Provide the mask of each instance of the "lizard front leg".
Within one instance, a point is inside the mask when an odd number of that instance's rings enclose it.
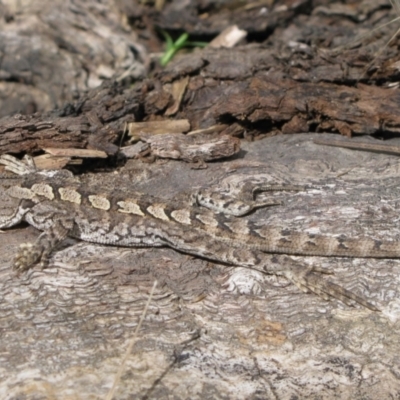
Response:
[[[72,219],[66,216],[56,216],[51,225],[45,228],[44,232],[41,233],[35,243],[27,243],[21,244],[19,249],[13,262],[13,268],[20,272],[29,269],[37,263],[42,270],[47,265],[49,256],[53,250],[60,242],[66,238],[68,234],[72,229],[74,223]]]

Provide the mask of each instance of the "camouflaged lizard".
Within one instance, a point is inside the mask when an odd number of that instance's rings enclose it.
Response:
[[[13,207],[4,206],[0,213],[0,228],[9,228],[24,220],[42,232],[34,244],[22,244],[13,262],[13,267],[20,272],[38,264],[45,267],[49,256],[58,244],[68,236],[86,241],[116,246],[136,247],[147,246],[156,247],[167,246],[182,252],[230,265],[255,269],[266,273],[284,276],[304,291],[310,291],[326,299],[334,296],[349,305],[353,300],[373,310],[378,309],[364,299],[324,278],[321,274],[326,270],[302,265],[286,255],[300,255],[388,258],[400,258],[400,243],[393,241],[381,241],[368,238],[349,239],[295,232],[269,226],[260,227],[247,220],[238,218],[258,207],[276,204],[272,202],[258,203],[253,200],[254,190],[282,190],[286,187],[275,186],[255,188],[244,201],[227,201],[223,198],[210,199],[200,191],[193,197],[195,204],[191,206],[177,202],[169,203],[147,195],[115,189],[101,190],[84,184],[68,170],[51,171],[47,170],[37,170],[32,159],[27,157],[24,163],[11,156],[2,155],[0,161],[7,169],[23,178],[21,183],[9,185],[4,194],[15,201]],[[209,207],[210,211],[198,206]],[[223,214],[228,210],[232,215]]]

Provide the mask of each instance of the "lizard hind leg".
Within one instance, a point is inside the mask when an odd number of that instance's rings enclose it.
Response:
[[[335,298],[347,305],[354,306],[354,302],[374,311],[380,311],[379,309],[364,298],[336,284],[328,279],[323,279],[320,274],[321,272],[326,273],[324,270],[310,266],[306,267],[306,266],[293,264],[282,274],[300,289],[305,292],[311,292],[321,297],[326,300],[330,300],[331,298]]]
[[[73,221],[67,218],[59,218],[47,229],[39,236],[35,243],[25,243],[21,244],[13,262],[13,268],[18,271],[25,271],[32,267],[38,263],[39,267],[42,269],[47,266],[49,257],[54,248],[63,240],[66,238],[73,226]]]

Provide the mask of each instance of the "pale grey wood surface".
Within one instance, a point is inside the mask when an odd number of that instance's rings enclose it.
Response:
[[[400,261],[303,257],[296,257],[306,264],[313,263],[335,272],[334,281],[368,298],[382,309],[381,313],[346,306],[335,300],[327,302],[313,295],[303,293],[284,280],[247,270],[214,264],[166,249],[123,249],[71,241],[53,256],[49,268],[43,271],[35,269],[16,277],[10,267],[10,259],[19,243],[34,240],[38,233],[32,228],[21,227],[1,233],[0,296],[0,399],[104,399],[111,386],[132,337],[154,281],[158,279],[158,285],[119,384],[116,399],[146,398],[151,399],[292,399],[359,399],[394,398],[400,395],[399,370],[399,331],[400,303],[398,298]],[[392,156],[317,146],[311,142],[316,135],[277,136],[251,143],[242,142],[243,151],[234,159],[211,164],[207,170],[191,170],[188,164],[173,161],[144,164],[136,160],[129,164],[129,175],[138,190],[167,198],[223,178],[229,181],[245,176],[312,185],[304,193],[278,193],[285,205],[257,211],[247,218],[296,229],[329,234],[400,239],[398,216],[400,158]],[[110,175],[125,180],[127,168],[118,175]]]

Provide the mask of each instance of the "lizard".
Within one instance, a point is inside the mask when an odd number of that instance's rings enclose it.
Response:
[[[257,226],[250,221],[239,218],[261,205],[248,200],[231,203],[233,211],[224,214],[228,209],[225,199],[210,200],[200,191],[192,197],[192,206],[178,202],[167,202],[144,194],[113,189],[100,189],[82,184],[80,179],[67,170],[37,170],[32,158],[27,157],[23,162],[9,155],[2,155],[0,161],[7,170],[17,175],[23,180],[19,184],[10,184],[4,193],[17,202],[14,206],[0,212],[0,229],[9,228],[24,220],[42,232],[35,243],[21,244],[13,262],[13,268],[21,272],[38,264],[43,268],[47,263],[50,255],[57,245],[68,236],[85,241],[108,245],[128,247],[157,247],[166,246],[181,252],[229,265],[254,269],[266,273],[284,276],[304,291],[315,293],[325,299],[336,298],[347,304],[358,303],[372,310],[379,309],[365,299],[321,276],[327,270],[312,266],[305,266],[293,259],[288,255],[388,258],[400,258],[400,242],[375,240],[370,238],[356,238],[334,237],[298,232],[270,226]],[[281,190],[285,187],[272,186],[256,190]],[[261,206],[277,204],[265,202]]]

